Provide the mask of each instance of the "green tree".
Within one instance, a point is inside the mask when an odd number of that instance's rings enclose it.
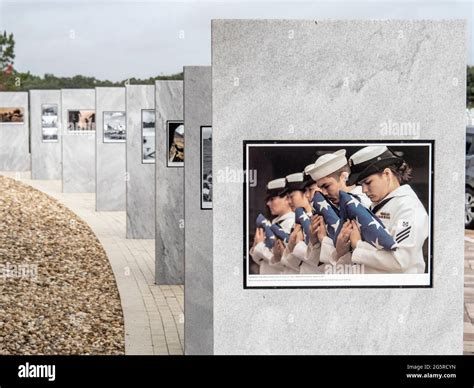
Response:
[[[13,67],[15,55],[14,52],[15,42],[13,34],[6,35],[8,34],[5,30],[2,35],[0,33],[0,90],[4,90],[8,89],[7,83],[8,85],[12,79],[12,75],[14,71]]]

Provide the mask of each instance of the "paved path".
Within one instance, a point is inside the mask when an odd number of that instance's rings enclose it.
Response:
[[[12,177],[40,190],[53,197],[66,206],[86,222],[98,237],[106,252],[115,276],[121,299],[125,325],[125,352],[129,355],[164,355],[171,354],[176,355],[183,354],[184,340],[184,289],[182,285],[170,286],[159,286],[154,284],[155,260],[155,240],[148,240],[126,239],[126,212],[95,212],[95,194],[79,194],[61,193],[61,181],[50,181],[30,180],[30,173],[0,173],[2,175]]]
[[[464,273],[464,352],[467,353],[474,354],[474,231],[466,231],[465,236],[465,250]]]
[[[27,173],[0,173],[20,180],[54,197],[88,223],[99,239],[106,251],[118,284],[124,315],[126,339],[125,337],[126,354],[183,354],[184,336],[184,293],[183,286],[158,286],[154,284],[154,240],[134,240],[125,238],[126,212],[95,212],[95,194],[69,194],[61,193],[61,181],[44,181],[30,180]],[[466,231],[465,242],[464,282],[465,286],[464,311],[464,352],[474,354],[474,231]]]

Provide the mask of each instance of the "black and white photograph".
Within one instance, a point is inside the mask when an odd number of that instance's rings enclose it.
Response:
[[[111,112],[103,112],[103,143],[122,143],[126,141],[126,113],[122,111],[115,111]]]
[[[68,119],[67,127],[69,132],[79,133],[84,132],[93,132],[96,130],[95,123],[95,110],[69,110],[67,115]]]
[[[433,250],[431,237],[433,228],[433,206],[434,140],[411,140],[396,142],[368,141],[364,142],[346,141],[249,141],[244,141],[244,263],[244,288],[405,287],[432,287]]]
[[[167,121],[166,129],[167,141],[167,167],[184,167],[184,126],[183,121]]]
[[[24,122],[24,111],[23,107],[0,107],[0,124],[23,124]]]
[[[212,126],[202,126],[200,129],[200,152],[201,180],[201,209],[204,210],[212,209]]]
[[[58,142],[58,130],[59,132],[58,123],[58,104],[43,104],[41,107],[41,114],[42,136],[42,142]]]
[[[141,119],[142,125],[142,164],[150,164],[155,163],[155,146],[156,148],[155,139],[156,131],[155,127],[156,115],[155,110],[142,110],[142,115]]]

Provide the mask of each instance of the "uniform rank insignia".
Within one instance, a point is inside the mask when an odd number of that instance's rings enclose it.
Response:
[[[395,237],[397,243],[400,243],[408,238],[409,238],[411,231],[411,223],[407,220],[400,220],[398,224],[397,231],[397,233]]]

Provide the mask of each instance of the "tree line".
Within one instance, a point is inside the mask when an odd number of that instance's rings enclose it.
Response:
[[[105,87],[124,86],[126,83],[131,84],[148,84],[153,85],[156,80],[183,80],[183,72],[170,75],[161,75],[145,79],[133,78],[116,82],[105,80],[99,80],[94,77],[89,77],[80,75],[76,75],[72,77],[58,77],[53,74],[45,74],[43,77],[31,74],[30,72],[19,72],[15,70],[13,65],[15,56],[14,51],[15,42],[13,34],[9,34],[5,31],[0,36],[0,91],[27,91],[33,89],[51,89],[74,88],[86,88]],[[466,102],[468,108],[474,109],[474,66],[467,66],[467,75]]]

